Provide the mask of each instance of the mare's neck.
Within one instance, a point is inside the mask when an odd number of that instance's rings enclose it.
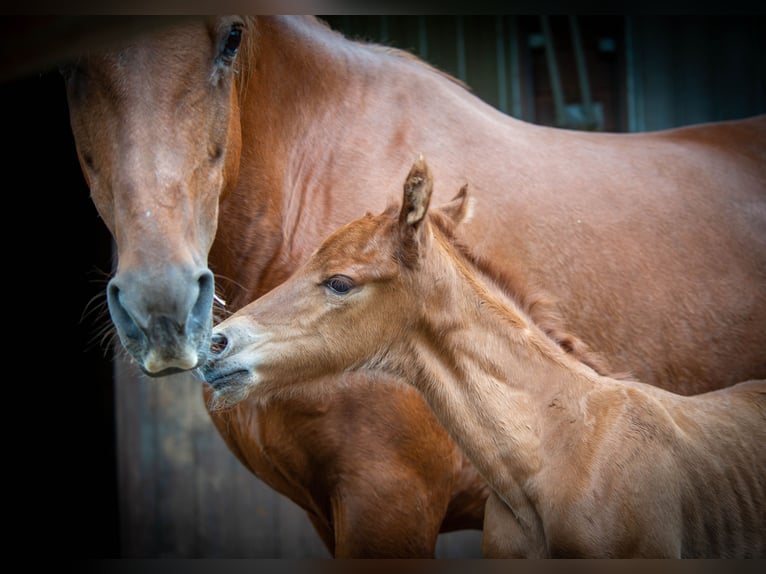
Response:
[[[365,108],[365,78],[354,61],[358,56],[350,43],[312,19],[300,16],[259,16],[254,19],[251,33],[254,43],[243,56],[239,105],[242,139],[239,181],[221,203],[220,224],[210,259],[216,273],[228,278],[232,287],[227,294],[231,310],[237,309],[284,281],[330,231],[364,213],[359,204],[365,200],[367,209],[377,207],[369,204],[369,193],[350,193],[348,152],[356,154],[367,139],[381,137],[381,128],[362,119]],[[365,184],[354,175],[353,180],[363,188]],[[333,197],[348,192],[350,197]],[[379,153],[371,148],[364,153]]]
[[[228,295],[233,311],[285,280],[329,232],[369,211],[383,211],[415,156],[424,152],[446,186],[452,180],[467,181],[459,160],[476,151],[462,147],[453,153],[441,143],[452,139],[449,133],[492,135],[500,122],[512,122],[449,79],[410,58],[351,42],[317,22],[299,17],[257,17],[252,31],[257,42],[250,61],[245,93],[240,102],[243,141],[240,180],[228,199],[221,202],[221,217],[211,262],[219,273],[248,289]],[[500,142],[487,142],[498,150]]]
[[[430,298],[421,305],[421,314],[404,345],[408,347],[404,353],[415,361],[403,361],[405,379],[416,385],[445,427],[497,492],[509,492],[540,470],[543,463],[542,441],[565,425],[571,430],[572,414],[581,408],[581,397],[600,384],[595,372],[567,354],[538,327],[499,287],[472,268],[467,260],[447,255],[448,251],[434,248],[426,271],[417,276]],[[447,244],[437,235],[432,237],[438,243]]]

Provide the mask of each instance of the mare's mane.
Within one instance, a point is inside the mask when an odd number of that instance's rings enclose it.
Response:
[[[616,373],[612,371],[603,355],[590,349],[586,343],[567,331],[564,327],[565,322],[558,310],[555,300],[541,289],[533,288],[529,279],[517,270],[507,269],[488,259],[479,255],[454,233],[457,225],[450,217],[438,210],[429,210],[427,216],[429,221],[467,263],[492,282],[517,304],[520,308],[545,334],[568,354],[582,363],[588,366],[601,375],[619,379],[626,379],[631,376],[626,373]],[[399,207],[391,205],[387,208],[386,213],[398,213]]]
[[[466,90],[471,92],[471,88],[461,80],[425,61],[416,55],[404,50],[398,48],[382,45],[370,43],[365,43],[364,45],[376,51],[392,55],[415,63],[439,75],[456,84]],[[356,44],[362,44],[358,40]]]
[[[424,69],[429,70],[470,92],[471,88],[462,81],[430,64],[414,54],[402,49],[359,39],[352,39],[335,30],[325,21],[314,16],[306,16],[305,20],[309,25],[324,33],[328,33],[339,41],[351,43],[363,49],[368,49],[378,53],[390,55],[418,65]],[[240,54],[237,60],[239,66],[237,71],[239,75],[237,82],[238,95],[240,104],[244,101],[247,93],[247,86],[256,62],[260,44],[257,40],[259,32],[255,16],[244,16],[244,31]]]

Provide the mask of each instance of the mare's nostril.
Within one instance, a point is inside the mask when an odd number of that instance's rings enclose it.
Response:
[[[224,334],[218,333],[214,333],[211,338],[211,345],[210,350],[212,355],[216,356],[221,354],[225,350],[228,345],[228,340]]]
[[[133,340],[144,339],[145,336],[141,328],[137,323],[133,315],[124,305],[122,301],[123,293],[117,281],[114,277],[108,284],[106,291],[108,308],[114,324],[117,328],[121,338],[124,336]]]

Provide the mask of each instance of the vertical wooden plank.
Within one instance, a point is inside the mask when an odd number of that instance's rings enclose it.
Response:
[[[455,40],[456,62],[456,77],[465,83],[467,80],[467,66],[465,52],[465,34],[464,17],[463,15],[456,16]]]
[[[566,126],[565,106],[566,102],[562,86],[561,75],[558,64],[558,52],[551,25],[549,16],[541,15],[541,24],[545,45],[545,53],[550,84],[553,98],[555,115],[555,126],[562,127]]]
[[[723,16],[716,19],[716,24],[712,29],[714,35],[708,49],[712,51],[711,60],[711,79],[710,94],[713,104],[713,119],[719,120],[744,117],[766,112],[766,16]]]
[[[118,352],[115,358],[115,421],[116,425],[120,526],[122,556],[128,558],[141,558],[154,556],[156,552],[154,530],[156,502],[154,486],[159,479],[155,471],[155,437],[156,431],[152,411],[149,407],[151,389],[144,384],[140,374],[134,365],[124,359],[122,353]]]
[[[588,126],[596,125],[596,118],[593,107],[594,104],[591,92],[591,84],[593,72],[589,73],[585,49],[577,16],[573,15],[568,16],[570,25],[572,41],[572,48],[577,72],[579,92],[579,101],[584,110],[585,125]]]
[[[202,426],[210,424],[205,414],[200,408],[200,382],[188,373],[152,380],[145,380],[145,384],[151,387],[155,398],[153,415],[157,423],[157,450],[155,463],[159,477],[157,484],[158,513],[157,518],[160,557],[199,557],[200,553],[197,536],[199,520],[197,490],[199,475],[212,469],[207,465],[198,465],[195,455],[195,440]]]
[[[509,79],[510,105],[509,114],[520,119],[524,117],[523,112],[522,86],[521,49],[521,38],[517,16],[509,16],[509,23],[508,41],[509,57]]]
[[[121,360],[116,366],[117,422],[119,473],[122,495],[120,506],[122,515],[123,543],[125,555],[132,557],[170,557],[195,556],[198,547],[197,532],[198,521],[196,487],[199,468],[194,455],[197,432],[201,425],[211,425],[206,414],[199,409],[199,382],[190,375],[179,375],[158,379],[149,379],[141,374],[134,365]]]
[[[418,44],[418,54],[423,60],[429,61],[428,40],[428,34],[425,16],[417,16]]]
[[[422,18],[426,47],[420,49],[427,55],[421,56],[437,68],[457,78],[458,74],[457,25],[455,16],[430,16],[426,18]]]
[[[645,131],[644,98],[640,96],[644,90],[642,76],[639,72],[642,68],[644,56],[642,52],[643,43],[636,40],[636,17],[631,15],[625,17],[625,49],[627,128],[628,132],[638,132]]]
[[[499,96],[500,92],[498,77],[497,22],[494,16],[466,16],[464,25],[466,37],[466,59],[467,65],[466,80],[473,93],[496,108],[500,108]]]
[[[644,108],[645,130],[652,131],[675,126],[675,108],[676,94],[673,70],[675,61],[673,49],[673,27],[669,18],[658,16],[635,16],[635,42],[641,42],[643,57],[640,70],[643,92],[638,96],[644,99]]]
[[[389,17],[384,15],[379,18],[379,29],[378,42],[384,44],[388,44],[389,40]]]
[[[504,113],[508,113],[509,109],[508,87],[506,53],[506,33],[504,20],[503,16],[494,16],[495,32],[495,45],[496,67],[495,74],[497,78],[497,108]]]
[[[679,19],[674,31],[675,44],[677,48],[676,53],[674,74],[676,85],[676,110],[675,125],[688,125],[706,121],[713,117],[711,63],[712,59],[711,46],[710,22],[709,18],[698,16],[689,16]]]
[[[522,80],[521,91],[522,99],[523,119],[528,122],[535,123],[538,114],[535,97],[534,76],[535,78],[535,67],[532,43],[532,36],[542,37],[539,30],[539,18],[531,16],[521,16],[516,19],[519,32],[520,64],[520,73]]]

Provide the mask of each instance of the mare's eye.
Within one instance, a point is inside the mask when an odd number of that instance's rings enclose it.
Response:
[[[220,57],[226,63],[231,63],[236,56],[242,39],[242,30],[237,27],[233,27],[229,32],[222,47]]]
[[[345,294],[355,287],[355,285],[352,279],[343,275],[335,275],[326,280],[324,284],[332,291],[337,294]]]

